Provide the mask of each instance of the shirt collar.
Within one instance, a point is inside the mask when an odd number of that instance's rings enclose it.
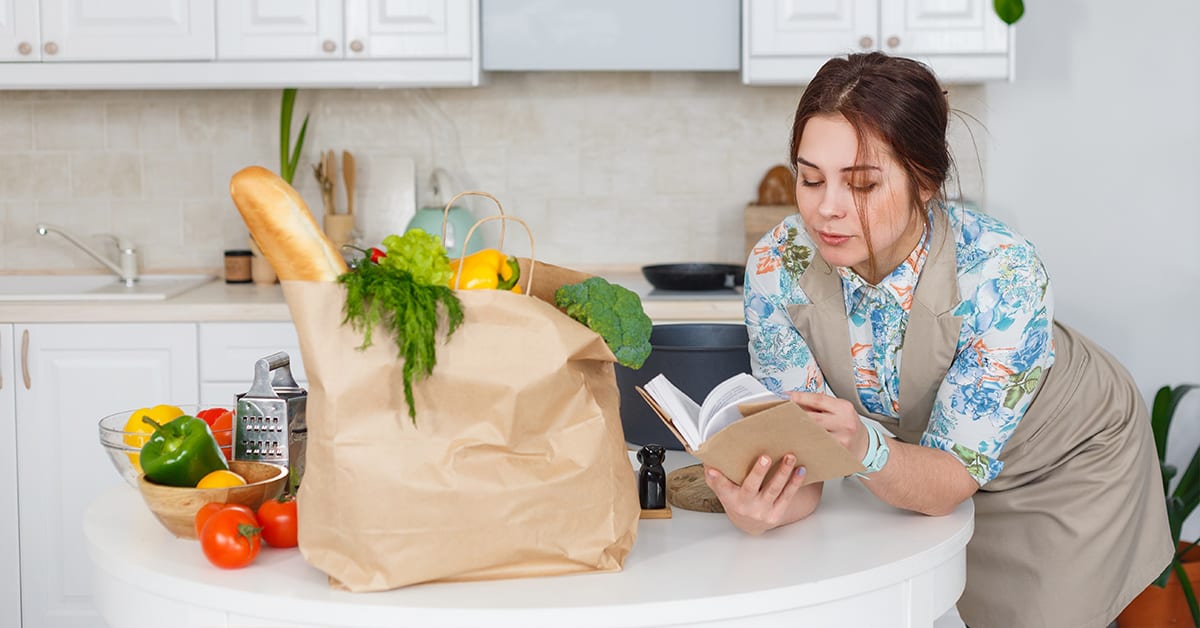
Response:
[[[929,235],[928,221],[926,222],[921,239],[913,250],[901,264],[876,285],[870,284],[850,267],[836,267],[842,279],[843,293],[850,313],[867,301],[882,301],[889,298],[898,304],[907,312],[911,307],[913,294],[919,275],[928,255]]]

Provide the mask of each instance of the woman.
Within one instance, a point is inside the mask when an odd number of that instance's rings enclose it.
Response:
[[[931,515],[945,514],[973,496],[977,523],[967,554],[967,582],[958,610],[972,628],[1104,626],[1169,563],[1172,551],[1155,448],[1145,407],[1131,377],[1110,355],[1076,332],[1054,321],[1051,284],[1033,246],[992,217],[945,203],[943,190],[951,162],[946,142],[948,103],[934,76],[918,62],[874,53],[829,60],[806,88],[795,114],[790,151],[797,170],[797,212],[761,239],[748,260],[745,300],[752,366],[760,381],[802,407],[864,463],[863,485],[889,505]],[[819,502],[821,485],[799,486],[803,473],[787,455],[776,473],[766,478],[771,461],[763,459],[739,487],[711,468],[706,477],[735,525],[754,534],[807,517]],[[895,435],[890,437],[860,417],[872,418]]]

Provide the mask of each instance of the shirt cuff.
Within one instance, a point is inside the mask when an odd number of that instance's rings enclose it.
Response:
[[[981,486],[998,476],[1004,467],[1003,463],[944,437],[926,434],[922,437],[920,445],[944,450],[956,457],[964,466],[975,481]]]

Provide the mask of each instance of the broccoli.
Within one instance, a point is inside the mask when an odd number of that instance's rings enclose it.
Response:
[[[560,287],[555,294],[555,306],[564,309],[567,315],[585,325],[602,336],[620,364],[632,369],[639,369],[651,352],[650,337],[652,329],[651,319],[644,313],[640,299],[637,294],[622,286],[612,284],[600,277],[592,277],[581,282]]]

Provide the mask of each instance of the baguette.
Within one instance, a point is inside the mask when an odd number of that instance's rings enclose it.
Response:
[[[231,196],[252,236],[281,280],[323,282],[334,281],[349,269],[341,255],[319,227],[304,201],[292,187],[273,172],[258,166],[251,166],[243,169],[233,175],[230,184]]]

